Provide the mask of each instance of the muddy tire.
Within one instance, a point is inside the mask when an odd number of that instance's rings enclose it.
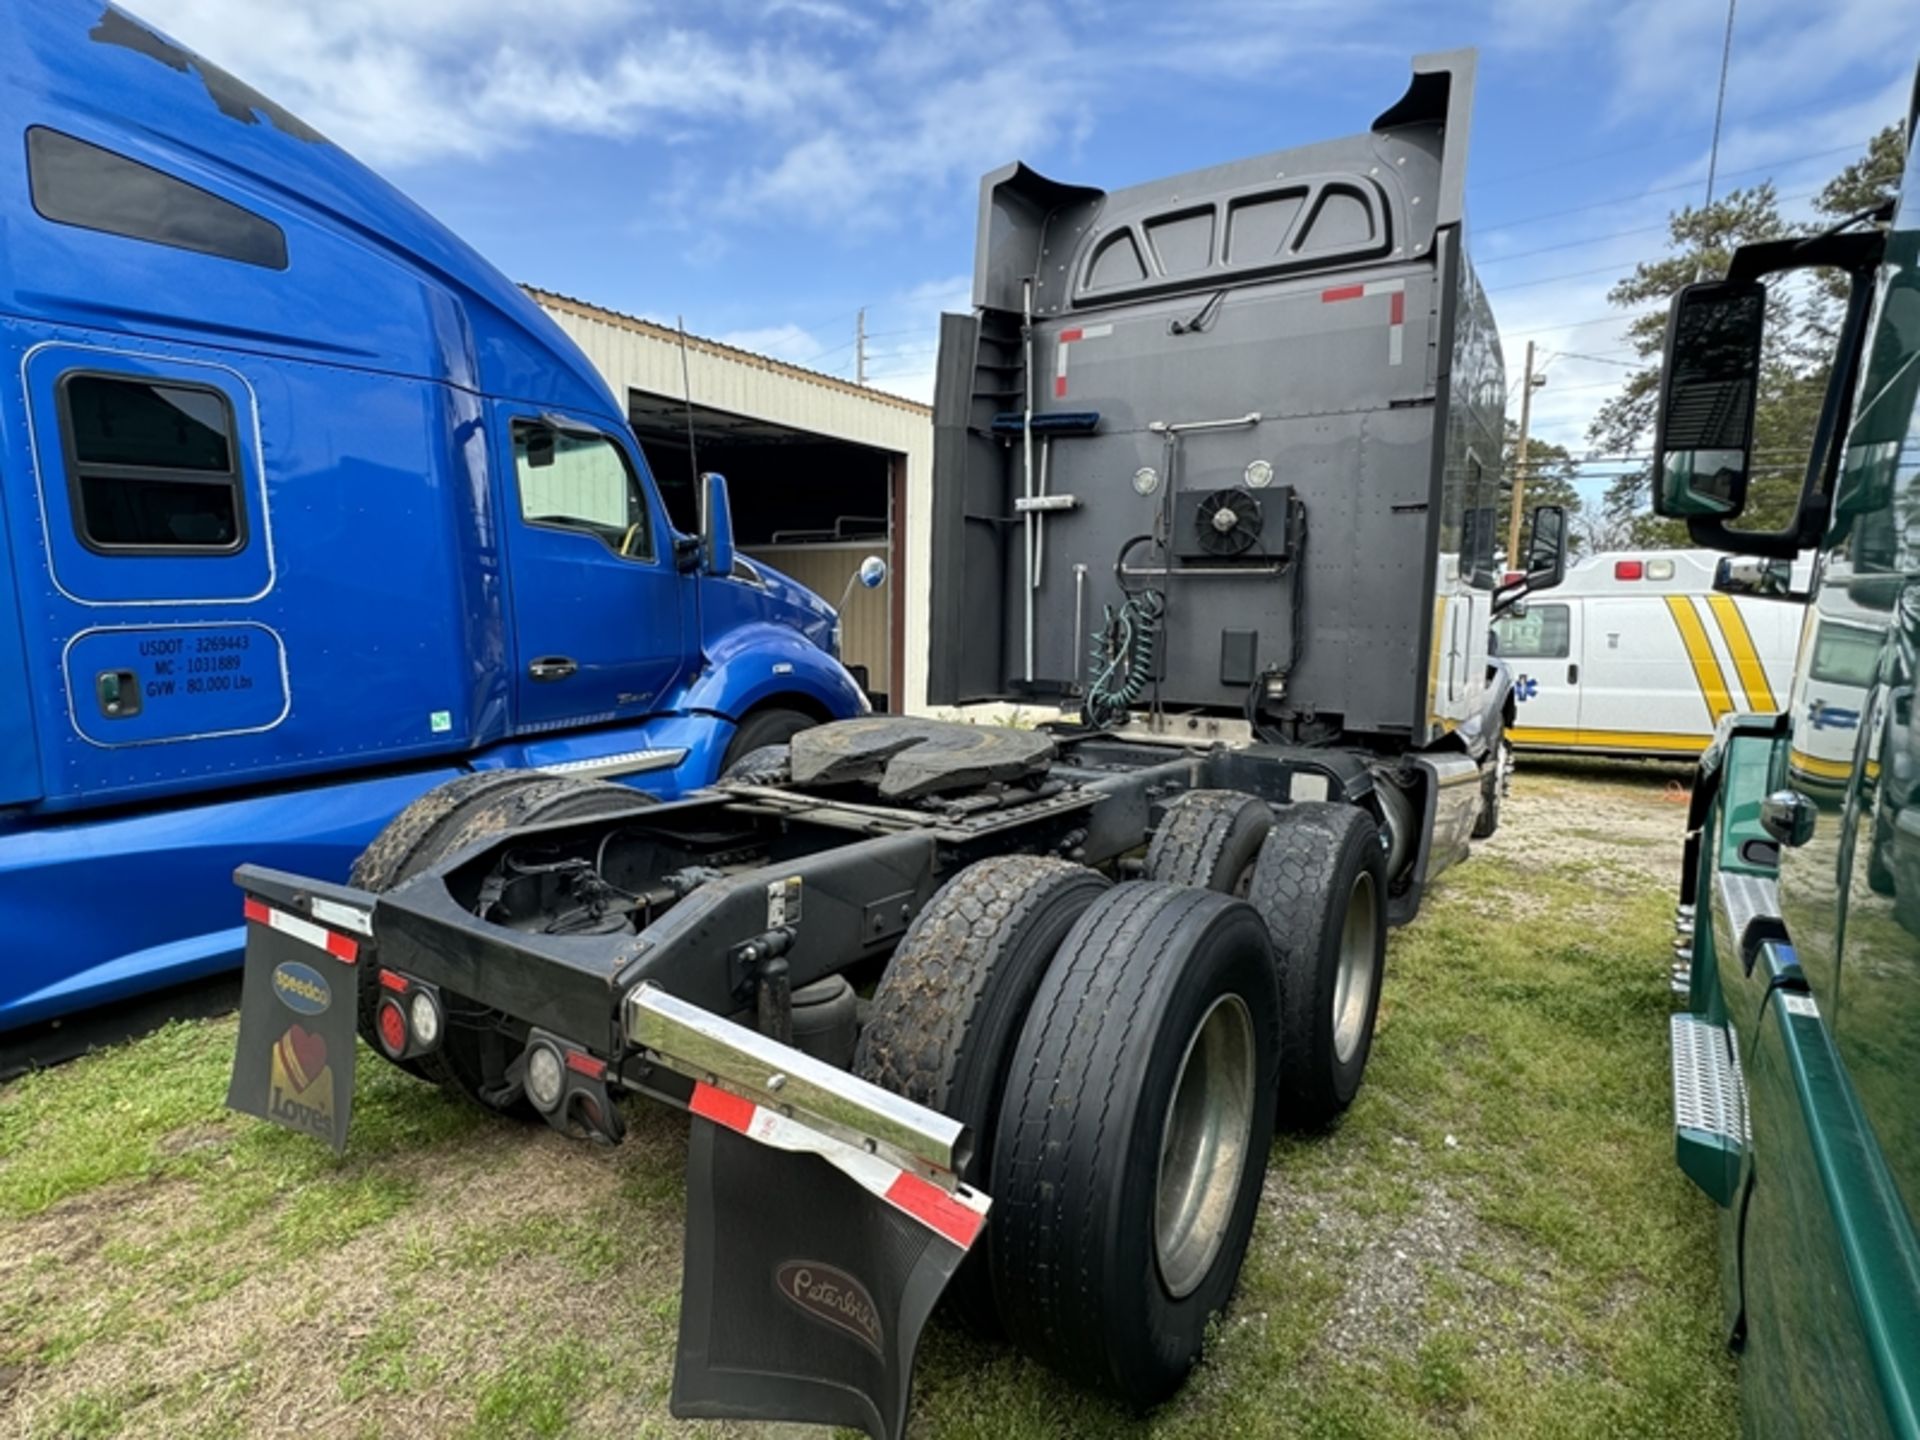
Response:
[[[529,770],[479,772],[456,779],[419,798],[394,818],[353,865],[349,883],[378,893],[390,890],[461,849],[516,826],[592,816],[657,803],[649,794],[608,782],[571,779]],[[487,1041],[475,1027],[450,1023],[440,1051],[408,1061],[392,1062],[418,1077],[443,1085],[492,1108],[506,1108],[485,1097],[498,1089],[497,1078],[502,1066],[492,1063],[491,1052],[505,1041],[497,1035]],[[373,1018],[380,994],[375,966],[367,966],[359,978],[359,1031],[378,1055],[388,1058],[377,1040]],[[447,995],[450,1018],[468,1007],[457,995]]]
[[[1154,1405],[1177,1390],[1199,1356],[1209,1322],[1231,1296],[1252,1230],[1270,1145],[1279,1045],[1279,1002],[1270,942],[1259,916],[1241,900],[1194,888],[1138,881],[1113,888],[1080,916],[1043,978],[1016,1046],[994,1144],[993,1280],[999,1311],[1012,1338],[1024,1351],[1071,1378],[1139,1407]]]
[[[1387,926],[1385,856],[1375,819],[1357,806],[1318,802],[1288,805],[1279,811],[1255,866],[1248,899],[1264,920],[1272,941],[1281,994],[1282,1040],[1278,1098],[1278,1123],[1289,1128],[1314,1129],[1330,1123],[1350,1105],[1361,1084],[1370,1051],[1383,977]]]
[[[1497,832],[1500,822],[1501,805],[1504,798],[1513,763],[1511,744],[1502,738],[1481,774],[1481,805],[1471,832],[1473,839],[1489,839]]]
[[[990,1194],[992,1149],[1009,1064],[1030,1003],[1061,941],[1087,908],[1111,887],[1105,877],[1085,867],[1046,857],[1006,856],[987,859],[965,868],[944,886],[914,920],[874,993],[871,1016],[856,1049],[854,1069],[863,1078],[961,1121],[971,1130],[974,1150],[961,1178]],[[954,1313],[979,1334],[1000,1334],[990,1278],[994,1228],[990,1226],[945,1293]]]
[[[1147,879],[1245,896],[1256,857],[1273,821],[1273,812],[1264,800],[1237,791],[1195,790],[1184,793],[1169,804],[1147,853],[1144,872]]]
[[[750,713],[738,726],[723,756],[720,772],[723,776],[736,764],[757,751],[776,746],[783,747],[799,732],[812,727],[818,723],[813,717],[797,710],[774,707]]]
[[[761,747],[746,752],[728,765],[719,777],[721,781],[770,786],[784,785],[790,781],[789,747],[785,742]]]

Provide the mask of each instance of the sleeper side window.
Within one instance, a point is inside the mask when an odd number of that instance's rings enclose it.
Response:
[[[1499,655],[1503,660],[1524,659],[1564,659],[1570,656],[1570,609],[1566,604],[1530,603],[1524,615],[1506,615],[1494,623],[1499,640]]]
[[[62,379],[57,390],[75,532],[88,549],[103,553],[230,554],[246,544],[246,522],[235,420],[227,396],[209,387],[138,377],[73,372]]]
[[[518,422],[512,427],[514,458],[522,517],[530,524],[585,531],[598,537],[615,553],[636,560],[652,560],[655,554],[646,499],[623,451],[606,436],[564,430],[542,423]]]

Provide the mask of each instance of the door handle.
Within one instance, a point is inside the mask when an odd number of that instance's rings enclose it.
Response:
[[[533,660],[529,666],[529,674],[535,681],[548,682],[564,679],[574,674],[577,670],[577,664],[572,658],[563,656],[547,656]]]
[[[1782,789],[1766,796],[1760,804],[1759,818],[1762,829],[1782,846],[1795,848],[1805,844],[1814,834],[1817,812],[1812,800],[1792,789]]]
[[[1579,677],[1579,666],[1576,662],[1568,665],[1567,678],[1567,684],[1577,684]]]

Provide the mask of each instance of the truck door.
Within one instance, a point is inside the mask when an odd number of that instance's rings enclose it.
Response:
[[[673,531],[625,436],[551,417],[512,412],[502,407],[495,440],[511,459],[510,494],[503,507],[508,531],[508,585],[514,629],[510,647],[515,672],[516,728],[523,730],[638,720],[659,709],[684,668],[690,649],[686,634],[687,583],[674,564]]]
[[[1517,712],[1512,737],[1516,744],[1573,744],[1579,715],[1580,643],[1582,601],[1532,601],[1521,616],[1504,616],[1494,625],[1501,657],[1513,677]]]

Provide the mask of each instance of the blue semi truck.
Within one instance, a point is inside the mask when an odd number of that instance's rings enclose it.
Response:
[[[243,859],[335,879],[410,802],[464,772],[529,768],[622,781],[668,797],[711,782],[729,759],[815,722],[863,712],[867,700],[837,658],[832,607],[772,569],[733,558],[724,484],[707,480],[700,535],[676,532],[617,398],[570,340],[522,291],[396,190],[288,112],[121,10],[83,0],[0,7],[9,70],[0,98],[8,144],[0,145],[0,364],[12,379],[0,394],[0,1037],[53,1016],[237,966],[244,943],[229,877]]]

